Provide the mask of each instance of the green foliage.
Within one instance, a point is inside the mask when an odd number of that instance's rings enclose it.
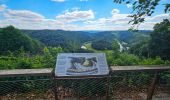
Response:
[[[137,65],[140,60],[137,56],[130,54],[126,53],[123,53],[119,54],[119,56],[117,58],[113,59],[111,64],[114,65],[119,65],[123,66],[128,65]]]
[[[66,52],[76,52],[77,49],[80,49],[81,44],[85,43],[83,42],[91,41],[92,39],[90,35],[86,32],[72,31],[56,30],[23,30],[23,32],[36,39],[40,41],[46,45],[47,46],[55,47],[59,47],[64,48],[62,49]]]
[[[52,56],[48,48],[46,46],[43,51],[44,53],[43,60],[46,67],[53,67],[55,63],[54,64],[55,60],[53,56]]]
[[[154,57],[159,56],[163,59],[166,60],[170,59],[170,29],[169,31],[170,21],[168,19],[164,19],[166,20],[163,20],[163,22],[159,23],[154,26],[154,30],[152,34],[151,35],[151,39],[149,47],[151,52],[151,56]]]
[[[134,54],[140,57],[149,57],[149,53],[150,53],[148,45],[149,45],[149,40],[145,40],[137,42],[131,46],[129,52],[130,50],[130,53]]]
[[[30,38],[30,37],[23,33],[19,30],[13,27],[13,26],[9,26],[5,28],[2,28],[0,31],[0,54],[6,54],[8,50],[9,51],[13,51],[13,52],[17,51],[22,47],[25,51],[29,51],[30,52],[35,53],[41,50],[42,46],[40,43],[35,40]]]
[[[113,54],[113,52],[105,52],[106,56],[107,63],[110,65],[112,65],[112,62],[115,57]]]
[[[96,41],[93,41],[91,46],[95,49],[98,50],[111,50],[112,48],[112,43],[109,42],[104,40],[100,40]]]
[[[83,49],[79,49],[75,52],[80,53],[94,53],[94,51],[93,50]]]
[[[16,68],[21,69],[31,69],[32,68],[32,64],[31,59],[27,58],[19,58],[18,61]]]
[[[170,31],[169,29],[170,25],[170,21],[168,19],[164,19],[161,23],[157,23],[154,27],[154,31],[150,34],[150,38],[149,39],[147,38],[143,39],[143,40],[138,42],[134,42],[131,46],[129,52],[130,50],[130,53],[134,54],[140,57],[141,58],[155,58],[159,56],[162,60],[170,60]],[[147,62],[150,62],[150,59],[148,59],[149,61]]]
[[[112,49],[114,53],[118,53],[120,51],[120,47],[118,43],[118,41],[114,40],[112,43]]]
[[[170,61],[168,60],[163,60],[159,57],[153,58],[139,58],[139,57],[132,54],[124,53],[117,53],[117,55],[113,55],[115,54],[112,52],[106,52],[106,56],[107,58],[108,64],[112,66],[117,65],[121,66],[134,65],[170,65]]]
[[[23,48],[22,48],[18,51],[18,55],[16,56],[12,55],[14,54],[10,52],[8,56],[1,56],[0,59],[0,69],[23,69],[40,68],[44,68],[55,67],[56,60],[57,56],[57,54],[62,52],[62,48],[60,47],[56,48],[58,47],[48,47],[50,48],[45,47],[43,51],[44,51],[43,54],[39,55],[39,54],[33,56],[28,54],[28,53],[25,52]]]
[[[129,31],[116,31],[98,32],[94,33],[82,32],[64,31],[60,30],[54,31],[56,30],[22,30],[32,37],[36,38],[47,45],[49,46],[43,48],[45,49],[40,49],[40,43],[26,35],[19,30],[11,26],[1,29],[0,32],[1,37],[0,38],[3,41],[0,41],[1,46],[0,47],[2,49],[7,48],[2,52],[6,51],[6,56],[1,56],[0,61],[0,69],[4,69],[27,68],[36,68],[53,67],[55,66],[57,54],[60,52],[82,52],[80,53],[89,52],[105,52],[107,57],[108,64],[111,65],[149,65],[162,64],[169,65],[170,63],[169,58],[168,60],[169,54],[169,39],[169,21],[165,20],[161,23],[154,26],[155,30],[151,35],[151,40],[149,37],[149,31],[139,31],[135,32]],[[120,47],[118,43],[119,41],[122,45],[126,42],[126,46],[130,47],[129,52],[133,54],[128,54],[126,51],[120,52]],[[81,45],[85,45],[88,49],[80,49]],[[40,52],[35,54],[37,47]],[[16,43],[22,44],[17,47]],[[158,48],[163,48],[162,51]],[[165,60],[164,57],[168,58]],[[152,50],[150,49],[155,48]]]
[[[162,65],[166,63],[165,61],[161,60],[161,58],[159,57],[155,57],[157,58],[150,58],[142,60],[139,64],[142,65]]]
[[[17,61],[15,59],[11,59],[11,57],[7,58],[9,57],[0,57],[0,70],[5,69],[15,69],[17,65]]]

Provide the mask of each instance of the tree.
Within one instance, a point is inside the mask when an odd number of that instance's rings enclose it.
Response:
[[[119,46],[118,41],[114,40],[112,44],[112,48],[113,52],[117,52],[116,53],[120,52],[120,44]]]
[[[40,51],[42,47],[42,45],[37,41],[28,36],[19,30],[12,26],[7,26],[9,27],[2,28],[0,31],[0,54],[4,54],[8,52],[6,51],[10,51],[14,52],[18,51],[22,48],[24,50],[28,52],[34,53]]]
[[[119,45],[117,40],[114,40],[112,43],[112,47],[113,53],[112,54],[114,59],[118,57],[119,57],[120,51],[120,45]]]
[[[43,62],[45,65],[45,67],[49,67],[47,68],[52,67],[53,67],[55,63],[54,64],[55,60],[55,59],[50,52],[49,48],[45,47],[43,50],[43,54],[44,52],[43,57]]]
[[[164,19],[163,22],[159,23],[154,26],[154,30],[152,34],[151,35],[151,39],[149,47],[150,47],[151,52],[151,56],[154,57],[159,56],[163,59],[166,60],[168,59],[169,61],[170,57],[170,27],[169,29],[170,25],[170,21],[168,19]]]
[[[97,50],[111,50],[112,48],[112,43],[109,42],[104,40],[96,40],[98,41],[93,41],[92,43],[92,47]]]
[[[132,12],[133,14],[128,17],[132,17],[133,19],[128,23],[132,23],[132,25],[138,25],[143,22],[145,21],[145,17],[147,16],[151,16],[154,12],[156,7],[159,3],[161,0],[113,0],[114,3],[122,4],[120,3],[132,4],[133,11]],[[164,8],[165,13],[170,12],[170,4],[168,3],[163,5],[165,6],[165,8],[165,10]]]
[[[149,40],[145,39],[147,40],[144,40],[134,44],[135,45],[132,45],[129,51],[130,51],[130,53],[134,54],[140,57],[148,57],[146,58],[150,57],[149,53],[149,49],[148,44],[149,46]]]

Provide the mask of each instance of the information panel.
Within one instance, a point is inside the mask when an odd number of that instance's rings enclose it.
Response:
[[[103,53],[59,53],[57,59],[55,71],[55,76],[80,76],[97,75],[105,75],[109,74],[109,71],[108,66],[106,60],[105,54]]]

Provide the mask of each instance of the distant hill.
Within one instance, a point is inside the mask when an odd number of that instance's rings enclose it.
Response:
[[[111,31],[101,31],[103,32],[99,32],[91,34],[91,36],[93,40],[94,41],[98,41],[103,40],[108,42],[112,42],[115,38],[116,40],[116,35],[111,33],[113,32]]]
[[[142,39],[146,37],[149,37],[151,32],[153,31],[145,30],[140,30],[136,32],[130,31],[114,31],[111,33],[115,34],[118,39],[118,40],[123,41],[129,43],[133,42],[137,39]]]
[[[73,31],[55,30],[22,30],[23,32],[27,34],[33,38],[34,38],[40,41],[46,45],[49,46],[53,46],[53,47],[57,46],[61,46],[63,48],[67,51],[69,51],[73,52],[80,48],[83,44],[90,41],[94,43],[97,41],[104,41],[109,42],[110,45],[114,39],[118,39],[116,40],[121,41],[128,43],[132,43],[141,39],[149,37],[149,35],[151,31],[142,31],[142,30],[137,32],[125,31]]]
[[[58,46],[62,46],[60,47],[65,48],[69,51],[73,51],[73,53],[75,49],[79,49],[82,43],[83,44],[84,42],[91,41],[92,37],[86,32],[76,31],[71,31],[55,30],[23,30],[24,33],[26,33],[30,36],[40,41],[46,45],[49,46],[54,46],[52,47]]]
[[[39,42],[37,40],[33,39],[27,35],[23,33],[23,32],[18,29],[17,29],[12,26],[7,26],[9,27],[1,28],[0,31],[0,54],[4,54],[8,51],[12,51],[13,52],[17,51],[22,48],[26,51],[31,52],[29,53],[34,53],[39,52],[42,48],[43,45]]]

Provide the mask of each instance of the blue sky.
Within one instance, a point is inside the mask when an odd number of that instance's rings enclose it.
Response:
[[[114,5],[113,0],[0,0],[0,27],[4,27],[9,25],[13,25],[18,28],[23,29],[54,29],[75,30],[127,30],[130,26],[131,25],[127,24],[130,19],[131,18],[127,17],[131,12],[132,10],[131,5],[121,4],[115,4]],[[162,4],[166,3],[170,0],[161,0],[160,4],[156,9],[155,13],[150,17],[146,18],[146,22],[142,24],[139,28],[142,29],[148,30],[152,29],[153,25],[158,22],[165,18],[169,18],[169,14],[164,14],[164,9],[162,5]]]

